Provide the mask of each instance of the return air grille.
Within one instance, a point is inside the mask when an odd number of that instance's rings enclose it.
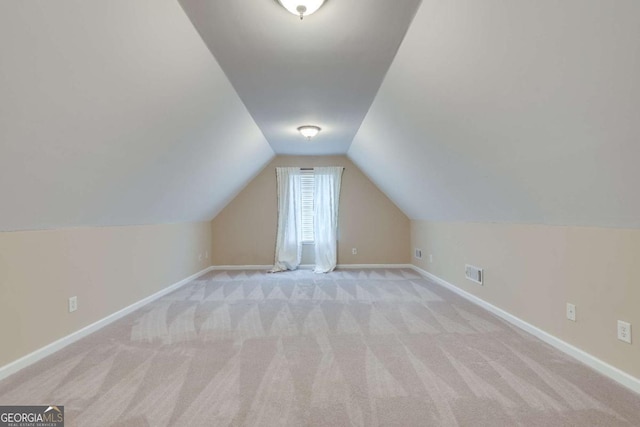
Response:
[[[466,264],[468,265],[465,265],[465,276],[467,279],[482,285],[483,283],[483,269],[470,265]]]

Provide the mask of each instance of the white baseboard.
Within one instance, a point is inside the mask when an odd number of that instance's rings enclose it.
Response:
[[[141,307],[177,289],[187,283],[212,270],[211,266],[199,272],[194,274],[120,310],[83,328],[53,342],[18,359],[0,368],[0,380],[5,378],[34,363],[56,352],[86,336],[129,314]]]
[[[338,264],[336,268],[343,269],[394,269],[407,268],[411,269],[413,266],[410,264]]]
[[[450,290],[462,297],[494,314],[521,329],[531,334],[559,350],[583,363],[602,374],[635,392],[640,394],[640,380],[584,351],[542,330],[519,318],[444,280],[414,265],[410,265],[414,270],[437,284]]]
[[[211,270],[264,270],[270,270],[274,265],[220,265],[218,266],[211,266]]]
[[[410,270],[414,266],[410,264],[338,264],[335,268],[344,269],[382,269],[409,268]],[[274,265],[221,265],[219,266],[213,266],[211,270],[270,270]],[[316,266],[312,264],[301,264],[298,268],[304,270],[312,269]]]

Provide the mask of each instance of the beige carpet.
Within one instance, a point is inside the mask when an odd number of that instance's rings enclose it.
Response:
[[[307,271],[274,274],[246,271],[213,272],[5,380],[0,383],[0,404],[64,404],[68,426],[161,426],[276,425],[359,426],[640,426],[640,397],[512,326],[408,270],[345,270],[319,276]]]

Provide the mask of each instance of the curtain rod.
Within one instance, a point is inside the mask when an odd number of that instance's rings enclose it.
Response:
[[[298,169],[305,171],[311,170],[313,170],[316,168],[310,167],[305,167],[301,168]],[[346,170],[346,167],[343,167],[343,170]]]
[[[314,170],[314,168],[300,168],[300,170]],[[346,170],[346,168],[344,167],[342,168]]]

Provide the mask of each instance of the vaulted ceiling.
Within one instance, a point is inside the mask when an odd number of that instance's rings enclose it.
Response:
[[[172,0],[138,0],[66,1],[2,1],[0,7],[0,230],[40,229],[75,226],[150,224],[211,219],[275,155],[235,91],[177,2]]]
[[[448,221],[486,221],[578,225],[640,227],[640,166],[640,1],[573,0],[509,1],[495,0],[424,0],[373,104],[350,149],[349,157],[412,218]]]
[[[0,231],[78,226],[160,223],[211,219],[276,154],[347,154],[410,218],[455,221],[491,221],[640,227],[639,157],[640,108],[640,3],[634,0],[503,1],[499,0],[329,0],[317,13],[301,21],[271,0],[114,0],[91,2],[65,1],[0,2]],[[307,122],[324,127],[317,138],[308,143],[294,129]]]
[[[314,14],[302,20],[289,13],[276,0],[224,1],[179,0],[185,11],[226,74],[254,119],[277,154],[345,154],[372,102],[417,8],[420,0],[335,0],[329,1]],[[318,125],[323,129],[317,137],[307,142],[301,139],[296,127],[307,124]]]

